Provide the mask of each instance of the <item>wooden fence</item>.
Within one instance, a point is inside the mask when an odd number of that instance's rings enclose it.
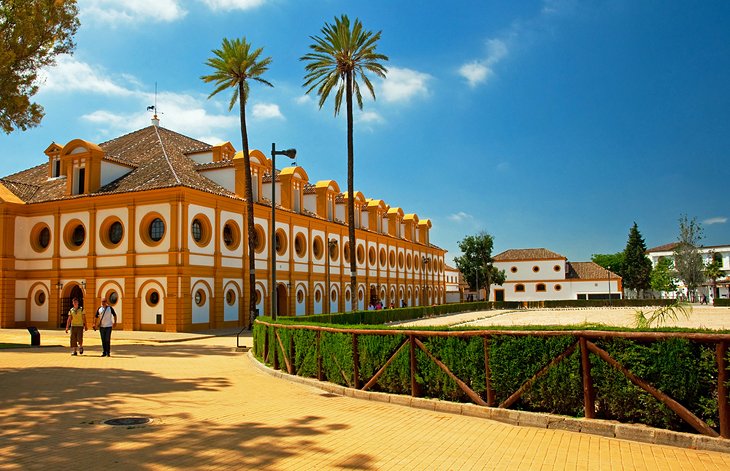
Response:
[[[672,338],[677,338],[705,344],[715,345],[715,356],[717,367],[717,388],[719,436],[730,439],[730,411],[727,386],[729,377],[727,357],[730,334],[683,333],[667,332],[573,331],[506,331],[502,330],[458,331],[432,331],[376,329],[346,329],[306,325],[280,325],[256,320],[258,324],[264,328],[263,345],[254,345],[257,352],[263,351],[263,359],[278,370],[282,359],[288,374],[297,374],[294,363],[295,346],[291,335],[289,345],[285,346],[279,333],[281,329],[314,331],[316,336],[317,379],[324,380],[320,347],[322,332],[336,333],[350,335],[352,339],[352,380],[340,369],[343,378],[349,386],[366,391],[372,387],[400,352],[407,348],[409,353],[411,396],[419,396],[419,389],[416,380],[417,363],[416,350],[420,350],[457,384],[460,389],[476,404],[487,407],[510,408],[541,377],[553,367],[580,349],[581,374],[583,394],[584,414],[586,418],[595,418],[595,393],[591,371],[590,352],[623,374],[629,381],[648,393],[674,412],[699,433],[717,438],[718,432],[677,401],[633,373],[594,342],[598,339],[617,338],[646,342]],[[545,337],[570,336],[578,339],[553,358],[506,399],[497,404],[491,382],[489,344],[491,338],[504,335]],[[482,337],[484,352],[484,369],[486,381],[486,399],[475,391],[461,378],[457,377],[446,365],[429,350],[422,340],[430,337]],[[359,373],[358,338],[371,335],[390,336],[406,336],[374,375],[362,384]],[[269,338],[275,338],[278,348],[271,348]]]

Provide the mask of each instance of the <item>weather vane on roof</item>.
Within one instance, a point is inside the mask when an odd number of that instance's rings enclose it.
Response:
[[[152,111],[153,113],[152,124],[156,126],[159,126],[159,122],[158,113],[159,112],[159,114],[164,114],[164,113],[158,111],[157,102],[157,82],[155,82],[155,86],[154,105],[152,105],[147,107],[147,111]]]

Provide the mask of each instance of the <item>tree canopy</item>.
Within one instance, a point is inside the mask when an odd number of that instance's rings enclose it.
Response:
[[[454,259],[458,269],[460,270],[471,289],[478,289],[477,278],[479,285],[485,287],[486,293],[486,299],[489,300],[491,284],[503,285],[505,278],[505,274],[504,270],[498,270],[493,264],[492,252],[493,248],[493,237],[489,234],[483,231],[475,235],[467,236],[458,243],[458,245],[463,255]]]
[[[0,126],[4,132],[8,134],[17,129],[26,130],[39,124],[44,115],[43,106],[30,100],[39,90],[38,75],[40,69],[54,64],[58,54],[70,54],[75,46],[73,37],[79,27],[78,12],[75,0],[3,0],[0,4]]]
[[[652,268],[651,260],[646,255],[646,245],[635,221],[629,232],[629,236],[623,254],[624,261],[621,274],[625,288],[638,291],[637,293],[649,288]]]
[[[652,289],[656,291],[671,292],[675,291],[677,287],[674,280],[675,276],[672,259],[665,257],[663,257],[658,260],[657,264],[653,269],[650,276],[650,285]]]
[[[607,269],[620,276],[623,276],[623,272],[625,260],[625,256],[624,252],[618,252],[614,254],[593,254],[590,260],[602,267]]]
[[[705,267],[700,253],[698,249],[700,245],[700,240],[704,237],[702,228],[695,218],[689,219],[685,214],[679,218],[679,226],[680,232],[678,238],[678,244],[674,250],[674,263],[677,276],[684,284],[688,290],[691,297],[697,288],[705,279]]]

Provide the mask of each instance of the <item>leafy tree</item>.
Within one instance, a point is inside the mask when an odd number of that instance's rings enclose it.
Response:
[[[363,83],[375,100],[375,91],[365,72],[370,72],[384,79],[387,70],[382,63],[389,58],[375,51],[382,32],[374,33],[364,29],[362,24],[357,18],[352,24],[346,14],[334,19],[334,24],[325,23],[321,31],[322,35],[310,37],[315,42],[308,47],[312,50],[299,59],[306,62],[304,87],[308,87],[307,94],[315,90],[320,99],[319,104],[320,110],[333,89],[337,87],[334,103],[334,114],[339,114],[343,96],[345,96],[347,128],[347,153],[348,229],[351,277],[352,311],[356,309],[357,298],[354,203],[354,176],[353,111],[352,99],[354,93],[359,109],[363,108],[362,98],[359,81]]]
[[[602,267],[608,269],[612,272],[620,276],[623,276],[623,272],[625,260],[625,256],[624,252],[618,252],[614,254],[593,254],[590,260]]]
[[[650,288],[650,277],[652,269],[652,264],[646,253],[647,248],[635,221],[630,231],[626,246],[623,253],[624,262],[621,274],[625,288],[633,290],[643,295],[643,290]]]
[[[502,285],[505,280],[505,274],[504,270],[498,270],[493,264],[492,252],[493,248],[493,237],[489,234],[483,231],[473,236],[467,236],[458,243],[460,249],[463,255],[459,257],[455,257],[454,261],[468,283],[471,289],[477,289],[477,278],[479,281],[479,285],[485,287],[486,291],[486,299],[489,300],[490,294],[490,286],[493,284]]]
[[[58,54],[70,54],[75,46],[73,37],[79,27],[78,12],[75,0],[2,0],[0,4],[0,126],[7,135],[16,129],[24,131],[39,124],[44,115],[43,106],[30,101],[39,89],[37,76],[40,69],[54,64]]]
[[[261,77],[267,71],[272,59],[268,57],[260,59],[263,48],[252,50],[250,45],[245,38],[230,40],[224,37],[221,49],[216,49],[212,51],[215,56],[207,60],[206,64],[213,69],[213,73],[200,78],[207,83],[214,82],[216,87],[209,98],[224,90],[233,89],[233,93],[229,105],[229,112],[238,100],[239,105],[240,124],[245,178],[245,194],[247,210],[247,218],[249,277],[250,296],[249,301],[249,327],[251,326],[256,314],[256,305],[255,250],[256,238],[254,222],[254,209],[248,135],[246,121],[246,105],[249,94],[249,79],[273,87],[273,85]]]
[[[717,279],[722,277],[726,274],[722,268],[722,258],[713,251],[710,252],[711,258],[710,262],[706,265],[705,270],[705,275],[707,279],[711,280],[713,289],[713,297],[718,298]]]
[[[652,289],[656,291],[671,292],[675,291],[677,287],[675,281],[674,282],[675,274],[673,268],[673,262],[671,258],[663,257],[658,260],[657,265],[652,270],[650,277],[650,285]]]
[[[698,249],[700,245],[700,240],[704,237],[702,228],[695,218],[689,219],[685,214],[679,218],[679,227],[680,231],[678,239],[678,244],[674,250],[674,263],[677,276],[684,284],[687,287],[690,298],[694,299],[696,295],[696,290],[705,279],[705,267],[703,263],[702,257]]]

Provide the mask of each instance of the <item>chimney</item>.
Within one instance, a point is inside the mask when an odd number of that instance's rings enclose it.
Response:
[[[151,118],[152,125],[157,126],[159,126],[160,122],[158,118],[157,114],[154,114],[152,120]]]

